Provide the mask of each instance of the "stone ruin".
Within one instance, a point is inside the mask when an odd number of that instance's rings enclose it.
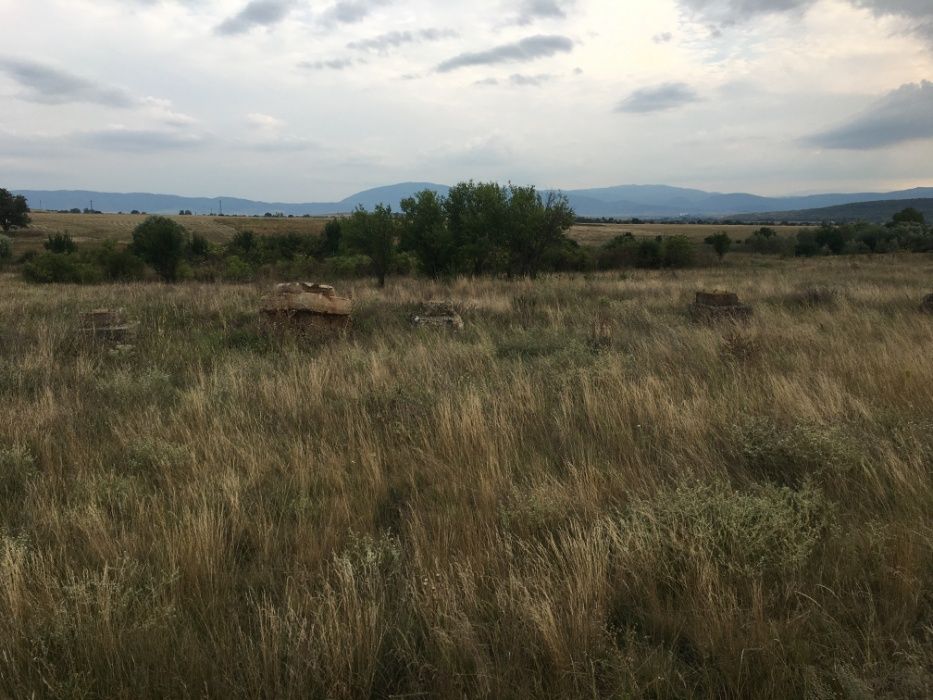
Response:
[[[719,290],[708,292],[697,292],[695,301],[690,308],[691,315],[697,320],[710,321],[726,320],[737,321],[746,321],[754,314],[751,307],[740,302],[737,294]]]
[[[276,327],[301,329],[344,330],[349,328],[351,319],[352,303],[350,299],[337,296],[333,286],[303,282],[277,284],[272,293],[262,298],[260,312],[262,319]]]
[[[81,314],[81,333],[92,339],[119,344],[126,344],[135,338],[139,323],[127,321],[123,309],[114,309],[100,308]]]
[[[925,297],[921,305],[921,311],[928,314],[933,314],[933,293]]]
[[[430,301],[424,303],[419,313],[413,314],[410,319],[413,326],[420,327],[445,327],[454,330],[460,330],[464,329],[464,323],[460,314],[454,304],[449,301]]]

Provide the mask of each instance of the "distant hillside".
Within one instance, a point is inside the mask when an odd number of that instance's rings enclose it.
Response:
[[[744,193],[717,193],[659,185],[626,185],[564,191],[577,214],[586,217],[651,218],[714,217],[745,215],[765,216],[756,212],[796,214],[818,208],[842,206],[860,202],[900,200],[909,201],[933,198],[933,187],[885,193],[822,194],[798,197],[765,197]],[[106,193],[80,190],[72,191],[16,190],[17,194],[25,195],[33,208],[59,210],[92,208],[106,212],[139,210],[151,213],[176,213],[180,210],[190,210],[196,214],[219,213],[258,216],[268,213],[300,216],[307,215],[318,216],[350,212],[358,206],[370,209],[380,203],[390,204],[397,212],[401,200],[423,189],[432,189],[445,196],[449,189],[447,185],[425,182],[406,182],[359,192],[338,202],[306,203],[265,202],[231,197],[202,198],[148,193]]]
[[[770,221],[787,221],[797,223],[807,223],[829,221],[840,223],[860,221],[879,223],[890,221],[893,215],[909,207],[915,208],[923,213],[927,221],[933,223],[933,198],[889,200],[861,202],[837,206],[791,211],[778,211],[737,216],[743,221],[753,222]]]

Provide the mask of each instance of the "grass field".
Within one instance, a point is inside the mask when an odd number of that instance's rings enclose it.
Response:
[[[352,334],[327,340],[266,336],[257,322],[260,287],[199,285],[31,286],[8,274],[0,282],[0,697],[489,698],[922,698],[933,688],[933,319],[917,309],[933,286],[933,257],[891,256],[794,260],[736,258],[737,263],[701,270],[548,277],[533,282],[480,279],[437,284],[417,279],[391,280],[383,291],[363,282],[342,286],[357,305]],[[756,310],[747,327],[696,325],[684,312],[696,289],[733,289]],[[121,305],[141,326],[131,351],[98,346],[79,335],[79,311]],[[462,304],[467,328],[459,334],[411,329],[406,320],[419,301],[449,297]],[[807,306],[800,291],[815,284],[835,289]]]
[[[68,232],[78,242],[107,239],[129,242],[134,228],[145,220],[145,215],[95,214],[66,214],[38,212],[31,214],[32,224],[30,228],[17,233],[15,243],[18,252],[39,248],[49,234]],[[251,230],[258,234],[281,233],[307,233],[320,234],[328,218],[269,218],[190,216],[172,216],[190,231],[218,243],[228,241],[239,230]],[[668,236],[681,234],[699,240],[719,231],[727,231],[734,240],[743,240],[760,227],[735,225],[731,226],[680,224],[589,224],[575,226],[570,233],[571,237],[584,245],[599,245],[622,233],[630,232],[637,236]],[[780,234],[795,235],[801,227],[780,227],[774,227]]]

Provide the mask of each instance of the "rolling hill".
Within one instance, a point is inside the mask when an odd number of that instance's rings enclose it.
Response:
[[[785,218],[789,215],[820,208],[845,206],[863,202],[909,201],[933,198],[933,187],[882,193],[850,193],[784,197],[766,197],[745,193],[720,193],[658,185],[626,185],[613,187],[570,190],[564,191],[578,215],[592,217],[649,217],[654,218],[721,217],[751,214],[765,218]],[[91,208],[106,212],[139,210],[151,213],[176,213],[180,210],[190,210],[197,214],[220,213],[255,216],[270,213],[298,216],[308,215],[319,216],[351,212],[357,205],[369,209],[380,203],[390,204],[397,211],[401,200],[422,189],[432,189],[446,195],[448,185],[426,182],[406,182],[359,192],[337,202],[303,203],[268,202],[229,197],[206,198],[144,193],[108,193],[83,190],[61,191],[35,190],[14,190],[28,198],[31,207],[55,210]]]

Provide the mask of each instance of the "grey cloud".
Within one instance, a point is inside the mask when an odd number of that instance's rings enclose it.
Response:
[[[655,44],[659,44],[668,43],[673,40],[673,34],[670,32],[663,32],[665,33],[660,33],[654,36],[652,40]]]
[[[366,18],[375,8],[389,4],[390,0],[340,0],[326,11],[323,16],[323,21],[328,24],[350,24],[359,22]]]
[[[227,19],[216,27],[216,33],[224,35],[232,35],[245,33],[256,27],[263,26],[272,26],[282,21],[288,14],[294,6],[294,0],[251,0],[240,12]]]
[[[357,50],[385,54],[391,49],[408,44],[437,41],[458,36],[456,31],[449,29],[442,29],[429,28],[417,31],[394,31],[366,39],[347,43],[347,48]]]
[[[307,70],[333,70],[342,71],[354,65],[354,60],[347,58],[334,59],[311,61],[304,61],[298,64],[298,67]]]
[[[803,11],[816,4],[819,0],[678,0],[681,7],[687,12],[695,17],[721,25],[726,25],[744,22],[760,15],[793,11]],[[933,41],[933,0],[848,0],[853,6],[869,10],[877,16],[898,16],[914,21],[909,30]]]
[[[204,144],[206,140],[203,136],[175,131],[164,131],[116,127],[102,130],[77,133],[67,139],[78,145],[97,149],[117,151],[142,152],[187,149],[195,148]]]
[[[862,113],[842,124],[806,139],[807,144],[827,149],[872,150],[920,139],[933,139],[933,83],[924,81],[919,84],[907,84],[891,92]]]
[[[107,106],[126,108],[134,106],[136,102],[129,94],[121,89],[103,85],[59,69],[31,61],[7,59],[0,59],[0,70],[6,73],[28,92],[23,96],[32,101],[50,104],[62,104],[72,102],[81,102],[99,104]]]
[[[509,77],[510,84],[521,87],[539,87],[552,80],[555,76],[548,74],[526,75],[522,74],[514,74]]]
[[[495,86],[499,84],[498,79],[491,77],[483,79],[474,82],[474,85],[481,86]]]
[[[441,63],[436,69],[440,72],[448,72],[465,67],[497,64],[501,63],[527,61],[572,51],[574,44],[572,40],[564,36],[552,35],[537,35],[512,43],[501,45],[485,51],[464,53],[458,55]]]
[[[929,0],[851,0],[856,6],[871,10],[877,16],[892,15],[904,17],[912,22],[909,30],[933,42],[933,2]]]
[[[668,110],[699,101],[699,96],[691,87],[684,83],[673,82],[637,90],[620,102],[616,109],[617,112],[630,113],[647,113]]]
[[[523,0],[519,5],[516,23],[522,25],[527,25],[539,19],[561,19],[567,17],[567,8],[574,4],[574,0]]]

